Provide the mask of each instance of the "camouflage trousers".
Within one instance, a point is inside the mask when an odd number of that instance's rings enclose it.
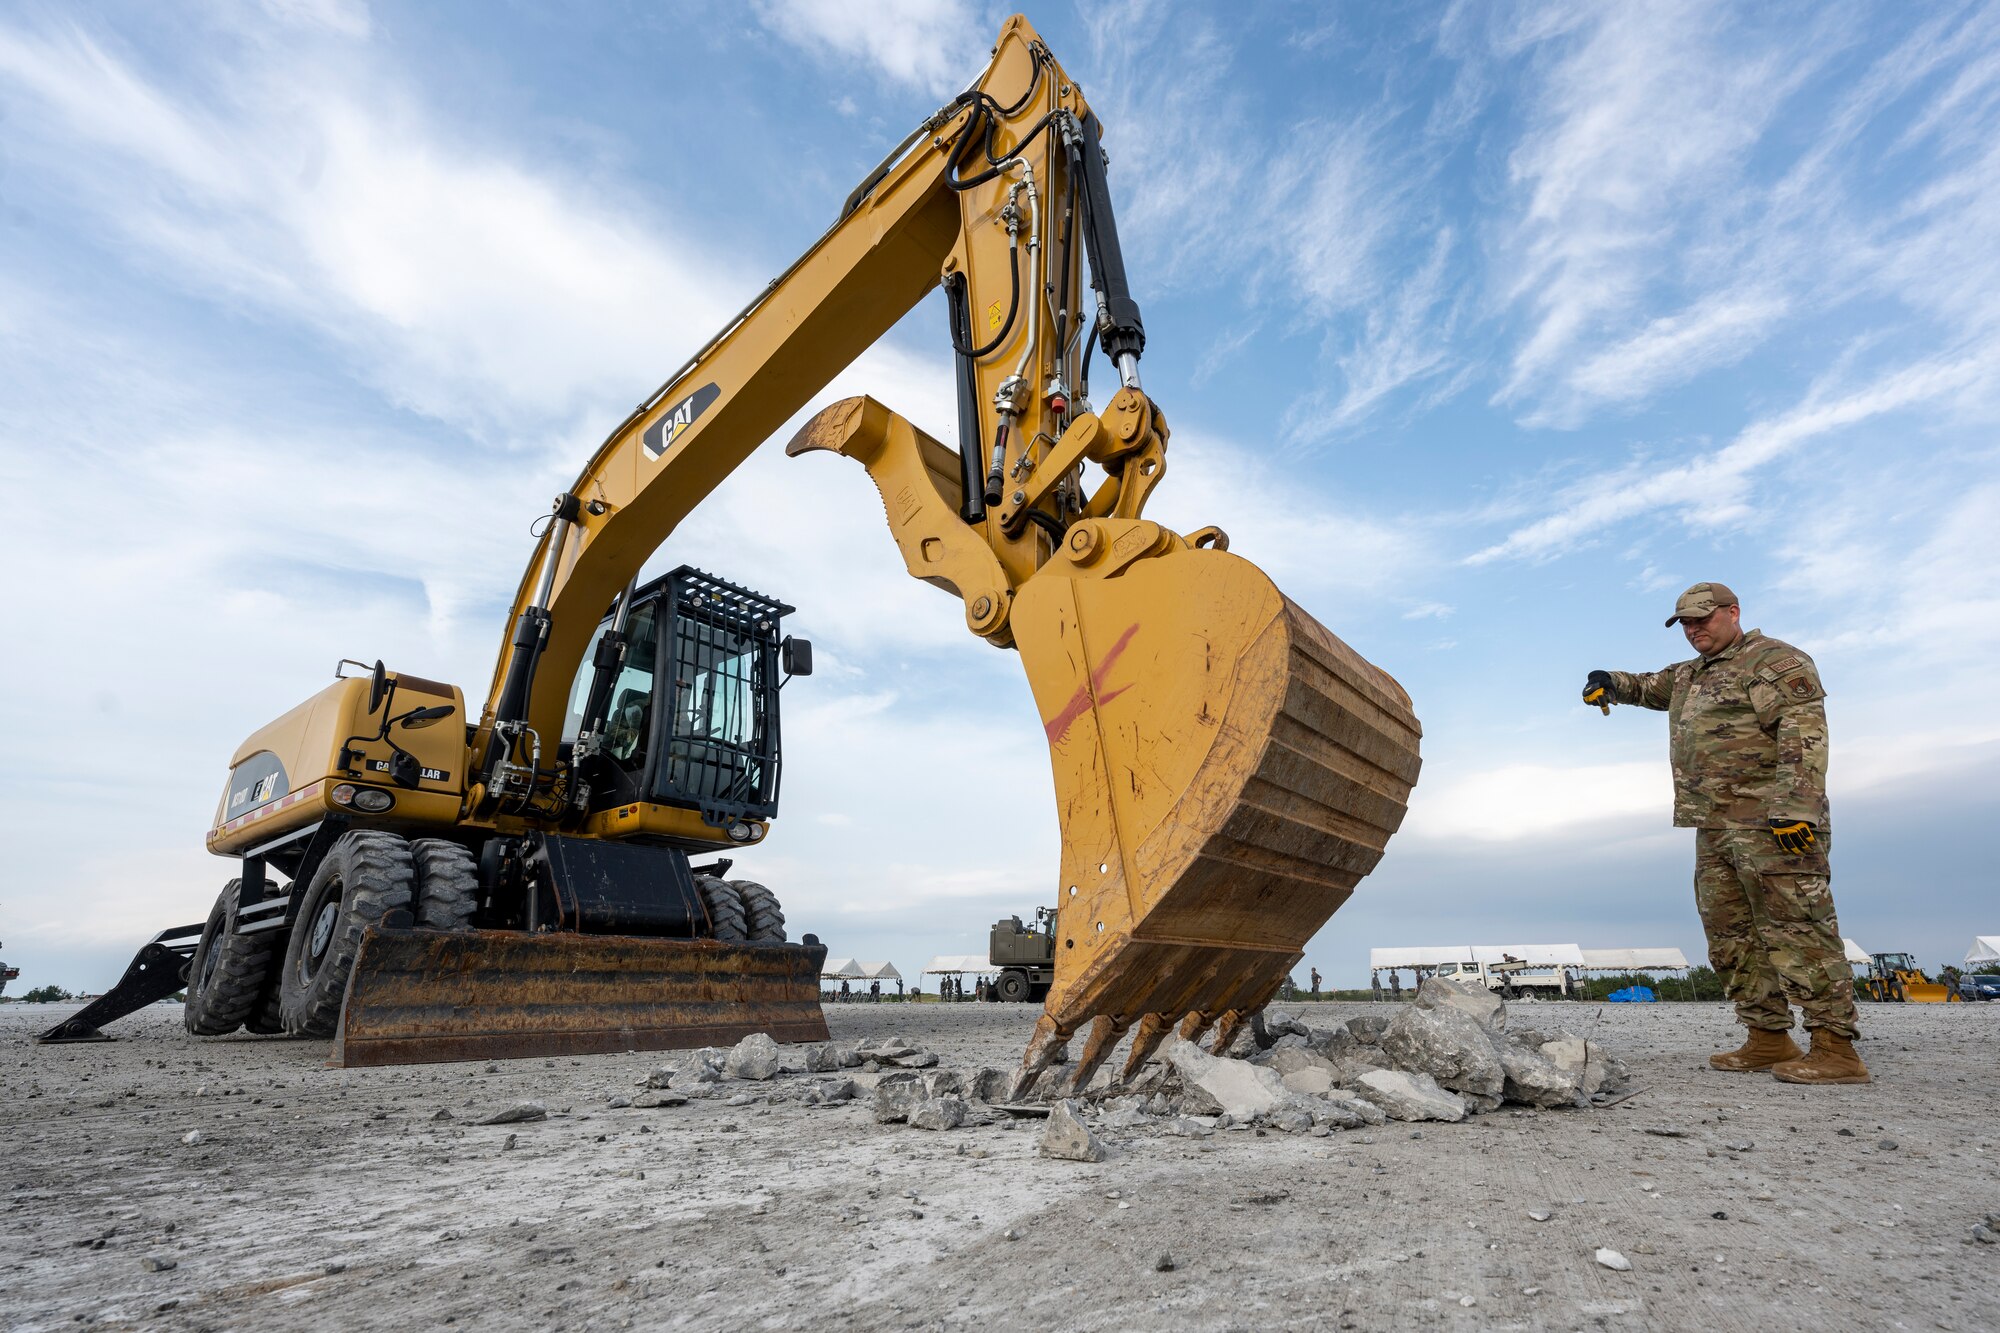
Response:
[[[1694,887],[1713,967],[1744,1026],[1783,1031],[1793,1026],[1788,1001],[1802,1008],[1806,1028],[1851,1038],[1858,1035],[1851,969],[1847,963],[1830,888],[1830,833],[1820,833],[1817,852],[1794,856],[1779,849],[1767,828],[1698,828]]]

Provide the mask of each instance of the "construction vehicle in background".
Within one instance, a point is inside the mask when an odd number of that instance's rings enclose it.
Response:
[[[1055,941],[1058,925],[1056,908],[1036,908],[1034,925],[1026,927],[1017,915],[995,922],[991,929],[988,962],[996,973],[996,980],[986,991],[988,1000],[1014,1002],[1038,1001],[1045,998],[1055,979]]]
[[[18,979],[20,974],[18,968],[9,966],[0,960],[0,994],[4,994],[5,983]]]
[[[1309,939],[1380,859],[1418,776],[1420,731],[1405,691],[1288,599],[1214,527],[1179,534],[1142,516],[1167,469],[1169,428],[1138,372],[1146,336],[1118,242],[1098,118],[1032,28],[1008,19],[982,75],[908,135],[848,196],[831,228],[617,427],[554,506],[521,583],[484,704],[470,717],[458,687],[380,668],[336,683],[238,748],[208,847],[242,864],[195,935],[155,941],[154,973],[186,964],[191,1027],[216,1032],[238,1023],[334,1036],[335,1064],[696,1045],[759,1029],[784,1040],[823,1035],[816,947],[728,936],[776,905],[763,893],[720,894],[689,858],[760,843],[775,811],[777,607],[715,580],[668,588],[637,582],[641,568],[691,510],[829,381],[931,292],[942,287],[957,384],[957,447],[947,447],[868,396],[832,403],[795,433],[786,454],[831,451],[868,469],[908,572],[958,599],[969,632],[1020,657],[1046,733],[1062,835],[1053,977],[1017,1083],[1024,1090],[1082,1034],[1071,1085],[1081,1087],[1129,1029],[1131,1071],[1173,1030],[1222,1042],[1274,995]],[[1005,854],[1019,831],[979,820],[966,829],[966,858]],[[729,623],[675,659],[688,598]],[[1101,410],[1091,406],[1091,365],[1100,354],[1117,380]]]
[[[1933,1003],[1962,1002],[1962,998],[1953,986],[1930,980],[1918,965],[1913,955],[1905,953],[1879,953],[1871,955],[1867,976],[1856,981],[1856,998],[1880,1002],[1902,1002]]]

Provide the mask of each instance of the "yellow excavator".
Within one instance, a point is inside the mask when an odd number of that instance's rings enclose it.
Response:
[[[694,507],[838,373],[936,287],[943,287],[957,383],[957,448],[947,447],[868,396],[833,403],[796,432],[787,454],[837,453],[867,468],[908,572],[958,599],[970,633],[1019,656],[1046,730],[1062,836],[1054,978],[1016,1083],[1023,1091],[1082,1037],[1067,1078],[1081,1088],[1129,1031],[1128,1073],[1172,1031],[1223,1043],[1275,994],[1310,939],[1380,859],[1418,776],[1420,730],[1406,692],[1287,598],[1214,527],[1179,534],[1143,516],[1169,465],[1167,420],[1140,384],[1145,333],[1118,243],[1099,124],[1078,86],[1020,16],[1004,24],[984,73],[915,129],[846,199],[833,226],[619,425],[554,505],[522,581],[486,699],[474,717],[459,688],[374,664],[334,683],[239,746],[207,846],[241,863],[205,923],[156,936],[111,995],[48,1036],[89,1040],[104,1021],[185,984],[190,1029],[332,1035],[336,1065],[690,1046],[766,1030],[783,1041],[823,1038],[816,940],[791,943],[771,892],[691,859],[757,845],[777,810],[777,686],[809,668],[809,648],[781,634],[782,603],[691,569],[640,585],[640,568]],[[1115,382],[1094,409],[1090,368],[1100,359]],[[1005,841],[1009,830],[975,827],[967,846]]]

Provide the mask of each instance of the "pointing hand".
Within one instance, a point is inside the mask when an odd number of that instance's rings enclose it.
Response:
[[[1601,711],[1608,715],[1610,706],[1613,682],[1609,672],[1602,670],[1594,670],[1589,673],[1583,692],[1583,697],[1585,704],[1599,706]]]

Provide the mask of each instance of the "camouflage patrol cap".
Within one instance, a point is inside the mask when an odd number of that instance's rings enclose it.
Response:
[[[1714,582],[1701,582],[1690,587],[1678,599],[1674,612],[1664,623],[1669,628],[1684,619],[1702,619],[1720,607],[1739,605],[1738,598],[1726,585]]]

